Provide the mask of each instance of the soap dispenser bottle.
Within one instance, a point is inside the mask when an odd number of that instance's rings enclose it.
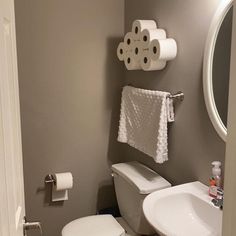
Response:
[[[213,177],[214,177],[216,182],[216,186],[219,188],[221,188],[221,170],[220,165],[221,167],[221,162],[219,161],[215,161],[213,162],[212,163],[213,166],[212,171]]]
[[[209,195],[212,197],[217,198],[218,193],[218,189],[222,188],[221,187],[221,170],[220,165],[221,167],[221,162],[219,161],[216,161],[212,162],[213,167],[212,170],[212,177],[210,178]]]

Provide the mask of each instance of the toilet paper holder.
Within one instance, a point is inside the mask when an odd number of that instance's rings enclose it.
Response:
[[[177,55],[178,48],[175,39],[168,37],[165,30],[158,27],[157,23],[153,20],[135,20],[132,25],[132,30],[125,35],[123,42],[120,42],[117,48],[117,55],[120,61],[124,61],[127,70],[141,70],[148,71],[161,70],[165,68],[168,62],[175,59]]]
[[[56,180],[52,174],[48,174],[45,178],[45,184],[56,184]]]

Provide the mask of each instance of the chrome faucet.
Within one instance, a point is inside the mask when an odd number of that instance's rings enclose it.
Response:
[[[219,207],[221,209],[223,209],[224,193],[222,188],[221,190],[220,187],[217,191],[217,198],[212,199],[212,204],[213,202],[214,206]]]

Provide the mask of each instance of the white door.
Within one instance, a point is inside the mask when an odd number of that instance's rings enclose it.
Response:
[[[25,213],[23,175],[22,154],[21,137],[20,116],[19,101],[18,76],[17,65],[16,46],[15,27],[14,4],[14,0],[0,0],[0,236],[23,236],[23,224]]]

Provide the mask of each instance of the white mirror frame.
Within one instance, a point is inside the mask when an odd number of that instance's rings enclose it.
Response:
[[[203,67],[203,83],[204,97],[206,105],[207,110],[211,121],[215,129],[221,138],[225,141],[226,141],[227,135],[227,129],[222,121],[222,120],[218,112],[215,102],[213,91],[212,70],[213,64],[213,60],[216,42],[219,31],[223,21],[226,15],[230,9],[233,5],[233,0],[225,0],[219,7],[214,16],[209,30],[206,42],[205,49]]]

